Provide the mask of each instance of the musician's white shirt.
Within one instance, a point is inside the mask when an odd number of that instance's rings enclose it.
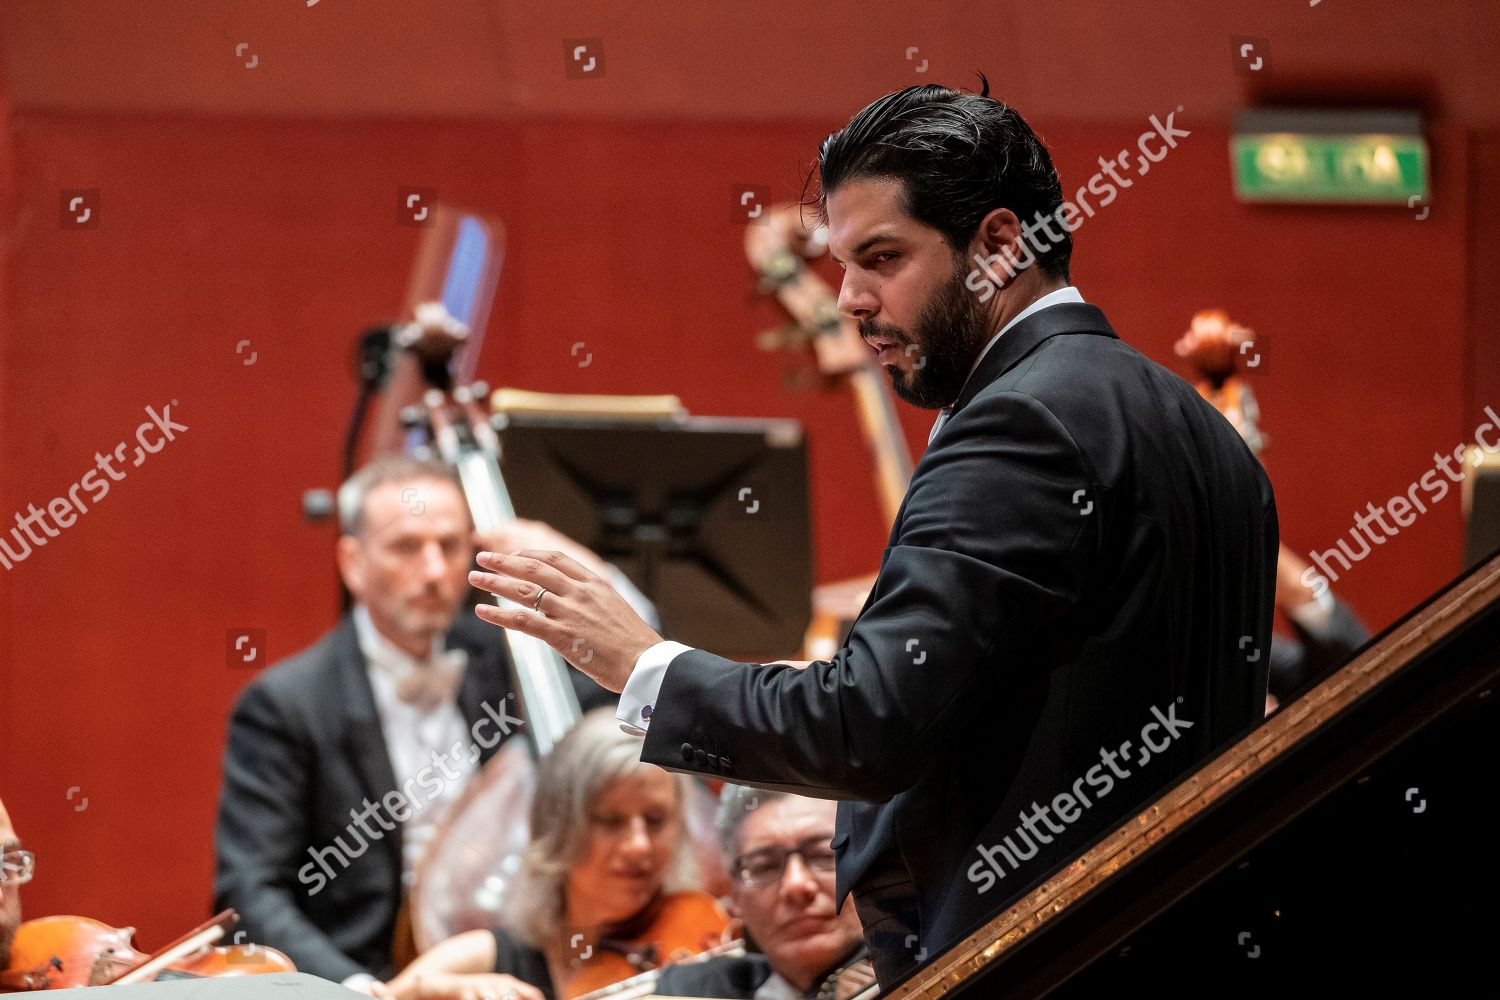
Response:
[[[804,994],[796,989],[778,974],[773,972],[769,978],[759,987],[753,995],[752,1000],[803,1000]]]
[[[403,788],[425,768],[434,773],[433,753],[445,761],[448,771],[458,775],[450,781],[441,771],[442,788],[430,798],[419,798],[411,803],[411,816],[402,826],[403,850],[403,887],[410,884],[416,863],[422,858],[439,822],[477,768],[478,750],[469,737],[467,724],[457,705],[457,691],[463,675],[464,650],[445,650],[441,633],[435,638],[429,659],[420,663],[380,634],[363,604],[352,611],[397,789]],[[397,688],[405,676],[417,671],[456,670],[456,676],[444,689],[442,698],[430,707],[402,700]],[[457,743],[461,747],[457,753],[451,752]]]

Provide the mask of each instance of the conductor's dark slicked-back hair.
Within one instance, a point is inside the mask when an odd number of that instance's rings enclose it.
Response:
[[[908,215],[940,231],[957,253],[964,253],[982,218],[996,208],[1009,208],[1025,223],[1061,210],[1062,187],[1047,150],[1020,114],[1004,103],[989,97],[988,80],[980,73],[983,90],[977,94],[935,85],[913,86],[881,97],[857,113],[844,128],[830,134],[821,145],[818,164],[819,188],[816,204],[821,221],[827,222],[827,196],[849,180],[886,176],[903,182]],[[1037,251],[1037,266],[1052,277],[1068,281],[1072,239],[1060,222],[1052,228],[1064,237]]]

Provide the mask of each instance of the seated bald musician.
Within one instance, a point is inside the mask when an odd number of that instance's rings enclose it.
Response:
[[[722,792],[718,823],[721,845],[732,879],[730,913],[742,921],[750,950],[745,955],[670,966],[654,987],[657,995],[781,1000],[822,995],[822,989],[835,979],[844,987],[872,985],[875,980],[867,962],[861,926],[854,906],[846,905],[840,911],[836,903],[835,855],[831,846],[836,820],[835,801],[730,785]]]
[[[19,887],[31,879],[34,868],[34,858],[31,852],[22,850],[20,840],[12,825],[4,804],[0,801],[0,971],[9,966],[11,946],[21,922],[21,907]]]
[[[446,466],[399,457],[377,460],[354,475],[339,491],[338,566],[356,604],[332,631],[311,647],[262,673],[242,691],[229,722],[216,834],[215,906],[236,908],[248,938],[283,950],[302,970],[361,990],[392,973],[392,938],[406,887],[441,818],[472,776],[519,727],[503,634],[462,613],[476,541],[461,491]],[[541,523],[523,521],[477,541],[488,547],[511,547],[549,538],[618,583],[629,581],[591,552]],[[575,689],[584,708],[611,703],[612,696],[575,670]],[[631,588],[635,603],[655,617],[649,603]]]

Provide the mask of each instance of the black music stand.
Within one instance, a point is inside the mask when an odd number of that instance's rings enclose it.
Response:
[[[542,520],[616,564],[658,607],[665,637],[735,658],[760,661],[793,656],[800,648],[811,616],[812,567],[806,443],[797,421],[680,417],[652,420],[511,413],[493,418],[501,444],[501,469],[519,516]]]

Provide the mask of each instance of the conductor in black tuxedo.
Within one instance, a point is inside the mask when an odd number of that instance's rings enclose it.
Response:
[[[390,976],[393,935],[405,888],[440,819],[475,772],[524,725],[513,699],[503,634],[459,612],[469,592],[466,580],[475,553],[469,514],[456,481],[443,465],[398,457],[377,460],[355,474],[339,491],[341,531],[337,552],[341,574],[356,602],[351,612],[319,642],[260,675],[240,694],[229,723],[216,831],[215,906],[236,908],[248,939],[281,949],[304,971],[360,989]],[[549,539],[608,578],[613,572],[590,552],[539,522],[517,522],[495,540]],[[575,690],[587,708],[613,699],[599,685],[574,671]],[[633,595],[648,618],[655,614],[637,593]]]
[[[478,610],[487,621],[535,634],[566,653],[577,638],[593,655],[581,667],[620,697],[621,722],[644,731],[643,760],[751,785],[841,800],[834,835],[839,903],[852,890],[878,977],[885,987],[1005,906],[1262,717],[1278,535],[1272,489],[1236,430],[1186,382],[1128,346],[1070,282],[1071,231],[1101,207],[1085,186],[1067,201],[1046,149],[1014,108],[982,95],[925,85],[882,96],[821,144],[817,204],[844,275],[839,300],[907,403],[941,411],[892,529],[871,594],[842,649],[827,662],[744,664],[659,639],[595,576],[560,552],[481,553],[474,584],[522,603],[523,610]],[[1182,131],[1169,115],[1149,144],[1154,163]]]

